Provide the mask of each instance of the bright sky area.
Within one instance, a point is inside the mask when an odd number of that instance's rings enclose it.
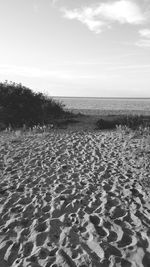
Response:
[[[110,97],[150,97],[150,0],[54,0],[0,0],[0,81],[7,80],[22,84],[32,89],[46,93],[52,96],[75,96]]]

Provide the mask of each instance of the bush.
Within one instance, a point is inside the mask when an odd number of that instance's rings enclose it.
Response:
[[[0,131],[2,131],[6,129],[6,125],[4,123],[0,122]]]
[[[55,101],[51,98],[40,93],[33,93],[30,89],[25,87],[20,84],[12,83],[8,83],[7,81],[4,83],[0,83],[0,122],[8,127],[10,125],[15,128],[16,127],[22,127],[23,125],[30,126],[39,124],[43,125],[53,121],[54,119],[59,118],[65,115],[66,113],[63,108],[64,106],[60,103]]]
[[[65,119],[57,120],[54,124],[55,126],[59,128],[65,128],[69,125],[71,124],[72,125],[78,123],[79,121],[73,118],[67,118],[69,119]]]
[[[109,118],[105,119],[101,119],[96,122],[96,129],[102,129],[100,130],[107,129],[115,129],[117,125],[118,126],[120,125],[123,126],[127,126],[129,128],[134,130],[139,128],[140,126],[145,127],[146,127],[150,126],[150,119],[149,117],[139,116],[135,116],[129,115],[131,116],[124,116],[116,117],[110,120]]]
[[[116,127],[116,121],[112,121],[101,119],[97,121],[96,124],[96,128],[99,129],[115,129]]]

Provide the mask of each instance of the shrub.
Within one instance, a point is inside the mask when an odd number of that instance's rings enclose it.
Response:
[[[7,81],[4,83],[0,83],[0,123],[4,124],[7,128],[10,124],[13,127],[22,127],[23,125],[30,126],[41,124],[41,125],[46,124],[52,121],[57,118],[59,118],[65,115],[64,106],[60,103],[55,101],[51,98],[40,93],[34,93],[28,88],[20,84],[12,83],[8,83]]]
[[[101,119],[96,122],[96,128],[99,129],[115,129],[117,125],[118,126],[120,125],[123,126],[127,126],[129,128],[134,130],[139,128],[140,126],[145,127],[146,127],[150,126],[150,119],[149,117],[139,116],[135,116],[129,115],[131,116],[123,116],[117,117],[117,116],[110,120],[109,118],[105,119]]]
[[[96,124],[96,128],[99,129],[115,129],[117,124],[116,125],[116,121],[112,121],[101,119],[97,121]]]
[[[0,131],[1,131],[5,130],[6,126],[4,123],[0,122]]]

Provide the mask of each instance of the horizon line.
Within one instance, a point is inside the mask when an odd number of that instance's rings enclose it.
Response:
[[[50,96],[54,98],[56,97],[57,98],[94,98],[109,99],[114,99],[112,98],[117,99],[150,99],[150,96],[146,97],[133,97],[125,96],[121,97],[117,96],[108,97],[107,95],[107,97],[103,96],[104,97],[94,96]]]

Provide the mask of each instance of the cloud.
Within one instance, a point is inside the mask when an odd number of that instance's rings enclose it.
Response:
[[[122,0],[111,3],[105,3],[101,4],[99,8],[97,9],[97,13],[105,17],[103,18],[109,19],[107,20],[117,21],[120,23],[125,24],[123,23],[135,24],[139,24],[143,22],[144,21],[144,17],[138,5],[131,1]]]
[[[150,38],[150,29],[141,29],[140,31],[139,29],[139,33],[142,37],[146,38]]]
[[[64,9],[63,11],[64,13],[64,17],[71,20],[75,19],[86,25],[90,30],[96,33],[100,33],[105,25],[107,28],[107,23],[103,21],[98,19],[94,16],[92,14],[92,9],[88,8],[86,8],[86,9],[80,12],[80,11],[76,9],[74,10],[73,11]]]
[[[136,45],[140,47],[146,47],[144,48],[148,47],[146,48],[150,47],[150,29],[141,29],[140,31],[139,29],[139,34],[141,38],[136,42]]]
[[[0,65],[0,74],[3,75],[12,75],[25,77],[36,78],[56,78],[61,79],[68,80],[72,79],[73,75],[70,71],[56,70],[58,71],[49,70],[45,70],[37,68],[27,67],[11,65]]]
[[[77,20],[84,24],[92,31],[96,33],[101,33],[104,29],[105,28],[110,28],[112,22],[117,22],[121,24],[125,24],[138,25],[144,23],[145,19],[146,19],[145,15],[137,4],[131,0],[119,0],[112,3],[113,2],[102,3],[95,5],[93,5],[79,9],[74,9],[72,10],[63,8],[62,10],[63,14],[64,17],[71,20]]]
[[[114,70],[112,71],[117,70],[124,70],[139,71],[137,70],[142,71],[150,71],[150,64],[144,64],[138,65],[139,64],[135,65],[119,65],[115,67],[109,68],[109,70]]]
[[[58,1],[59,0],[52,0],[52,5],[55,5]]]
[[[0,68],[0,74],[4,74],[15,75],[29,77],[36,77],[34,78],[41,77],[46,77],[50,75],[54,75],[56,73],[54,72],[50,72],[46,70],[41,70],[37,68],[26,67],[10,65],[1,65]]]
[[[140,39],[140,40],[136,42],[136,46],[142,47],[146,47],[144,48],[148,47],[146,48],[150,47],[150,39]]]
[[[11,65],[0,65],[0,75],[6,77],[6,79],[8,79],[13,76],[21,77],[46,79],[55,80],[65,81],[72,82],[77,80],[84,81],[90,80],[94,80],[98,77],[95,75],[87,75],[83,73],[83,74],[79,72],[74,71],[66,70],[65,71],[60,69],[61,70],[46,70],[35,68],[19,66]]]
[[[50,3],[51,3],[53,7],[57,7],[60,1],[61,2],[60,0],[59,0],[51,0]]]

